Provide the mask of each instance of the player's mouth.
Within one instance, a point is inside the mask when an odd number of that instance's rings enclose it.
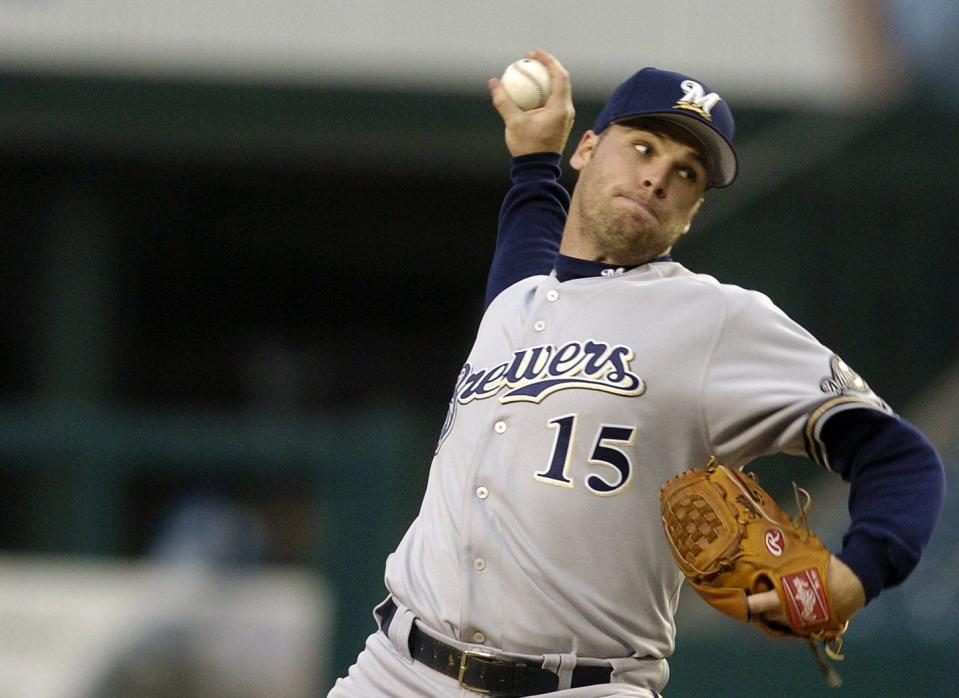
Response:
[[[641,197],[620,193],[615,196],[614,198],[622,201],[639,213],[653,218],[658,221],[659,219],[655,209]]]

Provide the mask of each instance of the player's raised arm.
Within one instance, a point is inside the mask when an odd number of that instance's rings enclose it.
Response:
[[[485,305],[489,304],[502,290],[525,278],[550,272],[557,253],[569,203],[569,194],[559,183],[561,157],[569,136],[575,115],[568,72],[555,57],[544,51],[537,50],[527,53],[528,58],[540,61],[546,68],[550,77],[551,91],[543,107],[526,111],[512,101],[498,78],[491,78],[488,85],[493,104],[504,121],[506,146],[513,158],[511,173],[513,185],[505,198],[500,212],[497,244],[487,283]]]

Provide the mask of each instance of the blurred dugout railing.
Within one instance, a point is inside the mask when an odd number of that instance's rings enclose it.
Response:
[[[122,554],[120,536],[130,521],[130,484],[133,478],[149,475],[164,478],[250,479],[264,489],[279,481],[299,480],[314,503],[315,551],[312,568],[323,576],[332,594],[332,632],[326,643],[333,654],[316,657],[317,672],[328,679],[351,664],[372,626],[371,608],[383,595],[382,564],[404,531],[411,497],[409,490],[409,468],[416,430],[402,415],[382,413],[323,420],[286,417],[280,419],[118,411],[98,406],[6,405],[0,406],[0,459],[5,473],[22,476],[36,483],[24,518],[18,522],[37,550],[112,557]]]

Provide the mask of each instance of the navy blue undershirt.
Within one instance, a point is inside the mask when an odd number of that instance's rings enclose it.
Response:
[[[550,274],[557,254],[570,200],[569,194],[559,182],[561,155],[552,153],[541,153],[514,158],[511,174],[513,185],[505,197],[500,210],[497,241],[486,289],[485,306],[489,305],[501,291],[521,280],[532,276]]]
[[[874,598],[882,589],[900,584],[916,566],[930,538],[942,508],[945,491],[944,467],[936,451],[923,434],[905,419],[872,409],[851,409],[830,416],[823,426],[821,435],[832,469],[850,484],[848,504],[851,520],[838,557],[857,573],[865,588],[867,600]]]
[[[623,273],[642,265],[626,266],[576,258],[558,254],[554,261],[554,270],[559,281],[564,282],[575,279],[588,277],[601,276],[605,272]],[[651,261],[657,262],[672,261],[672,257],[667,254],[658,257]]]
[[[901,583],[915,567],[930,538],[943,504],[945,485],[944,467],[934,448],[915,427],[899,417],[865,407],[829,414],[820,434],[831,468],[850,484],[849,501],[850,524],[838,556],[857,574],[865,589],[868,602],[884,589]],[[570,202],[569,194],[559,182],[561,174],[559,153],[539,153],[514,158],[511,173],[513,185],[501,206],[497,243],[486,289],[486,306],[504,289],[529,276],[549,274],[554,269],[560,282],[597,275],[619,266],[568,257],[557,253]]]

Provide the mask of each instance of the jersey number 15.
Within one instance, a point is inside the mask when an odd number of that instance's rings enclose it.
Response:
[[[600,425],[595,437],[588,463],[610,467],[615,471],[615,479],[609,480],[595,473],[588,475],[585,479],[585,486],[593,493],[599,496],[612,496],[618,494],[628,486],[632,477],[633,469],[628,454],[613,444],[632,447],[638,430],[634,427],[615,425]],[[575,439],[577,415],[570,414],[549,421],[549,428],[557,430],[548,466],[545,470],[535,472],[534,476],[537,481],[552,485],[570,488],[574,488],[574,482],[569,476],[572,450]]]

